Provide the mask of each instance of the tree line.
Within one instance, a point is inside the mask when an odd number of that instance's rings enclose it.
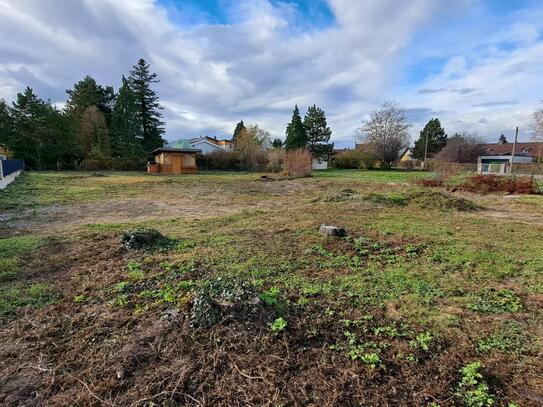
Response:
[[[146,157],[155,149],[164,146],[164,126],[159,99],[152,85],[158,82],[157,75],[151,72],[150,66],[144,59],[140,59],[129,72],[128,77],[123,76],[117,94],[111,86],[101,86],[90,76],[86,76],[67,91],[67,100],[62,109],[56,107],[50,101],[42,99],[29,87],[17,95],[11,106],[4,100],[0,100],[0,146],[18,158],[24,159],[28,167],[39,170],[45,169],[78,168],[85,159],[95,159],[111,157],[141,159]]]

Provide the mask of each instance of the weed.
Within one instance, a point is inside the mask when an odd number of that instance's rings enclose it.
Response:
[[[523,332],[522,326],[513,321],[504,321],[494,332],[478,341],[476,347],[479,352],[486,353],[494,351],[520,354],[524,350],[526,349],[526,345],[531,339],[531,337]]]
[[[276,335],[284,330],[287,326],[287,321],[280,317],[280,318],[275,319],[272,323],[269,323],[270,328],[272,332]]]
[[[460,382],[458,383],[456,395],[462,399],[467,407],[488,407],[493,405],[495,400],[489,393],[489,387],[483,379],[483,375],[479,372],[482,367],[481,362],[473,362],[466,365],[460,369],[461,377]]]
[[[277,306],[279,303],[279,299],[280,291],[278,287],[271,287],[270,289],[261,293],[259,297],[266,305],[273,307]]]
[[[426,331],[426,332],[419,333],[414,339],[410,341],[410,346],[416,349],[421,349],[425,351],[429,351],[429,346],[434,337],[431,333]]]
[[[490,289],[484,289],[471,294],[471,299],[467,306],[469,309],[483,313],[519,312],[523,309],[520,299],[513,291],[506,289],[497,290],[492,288]]]
[[[49,284],[41,283],[36,283],[26,287],[14,287],[3,290],[0,291],[0,318],[7,316],[15,312],[18,308],[26,306],[34,308],[39,308],[44,305],[54,302],[56,295],[53,289]]]

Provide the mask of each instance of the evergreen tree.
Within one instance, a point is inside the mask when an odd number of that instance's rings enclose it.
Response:
[[[245,129],[245,126],[242,119],[240,122],[238,122],[236,126],[233,134],[232,141],[235,143],[240,134],[243,129]]]
[[[88,120],[95,122],[98,116],[104,119],[106,126],[105,137],[110,137],[107,129],[109,126],[113,104],[115,99],[115,93],[111,86],[102,87],[91,77],[88,75],[81,80],[73,85],[73,89],[66,91],[68,98],[65,109],[71,131],[76,142],[79,147],[79,151],[80,159],[88,156],[92,150],[105,152],[110,149],[103,150],[104,146],[110,146],[110,140],[103,140],[103,144],[99,146],[89,145],[83,140],[88,140],[89,126],[94,126]]]
[[[9,150],[9,145],[13,143],[14,139],[15,131],[15,123],[13,118],[9,107],[5,100],[0,99],[0,148],[7,150]]]
[[[110,136],[112,155],[120,157],[144,157],[143,144],[142,126],[139,119],[136,97],[127,79],[123,76],[122,79],[122,84],[118,92],[112,112]]]
[[[425,155],[426,137],[428,141],[427,152],[428,156],[431,157],[440,151],[447,143],[447,136],[438,118],[434,118],[428,122],[420,133],[419,137],[411,151],[414,159],[423,160]]]
[[[83,79],[76,83],[74,85],[73,89],[65,91],[69,96],[66,104],[66,112],[71,115],[74,114],[81,114],[90,106],[96,106],[105,117],[109,120],[115,98],[115,94],[113,88],[110,86],[103,87],[96,82],[93,78],[87,75]]]
[[[142,144],[145,152],[149,153],[155,149],[164,146],[165,141],[162,137],[164,130],[164,124],[161,120],[162,116],[160,112],[162,108],[159,103],[159,99],[155,91],[151,88],[152,84],[158,82],[156,73],[151,73],[149,64],[145,60],[140,59],[130,72],[130,76],[128,80],[136,99],[136,103],[139,121],[142,131]]]
[[[333,150],[333,143],[329,143],[330,138],[332,133],[329,127],[328,128],[324,110],[314,105],[309,107],[304,119],[303,125],[307,136],[309,150],[315,158],[327,160],[331,155]]]
[[[501,134],[498,141],[499,144],[507,144],[508,142],[505,135],[503,134]]]
[[[31,88],[27,87],[23,93],[19,92],[11,110],[14,123],[14,135],[7,147],[12,151],[15,157],[24,159],[27,165],[35,169],[43,169],[60,168],[64,162],[73,162],[74,154],[73,140],[63,115],[49,103],[42,100],[35,94]]]
[[[276,149],[281,149],[283,146],[283,140],[282,140],[279,138],[274,138],[272,142],[272,147]]]
[[[296,104],[292,117],[291,122],[287,126],[286,132],[285,149],[288,150],[292,150],[302,148],[306,148],[308,144],[308,140],[306,132],[299,112],[298,106]]]

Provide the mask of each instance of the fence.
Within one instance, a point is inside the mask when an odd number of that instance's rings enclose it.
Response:
[[[13,159],[10,159],[6,160],[0,160],[0,165],[1,169],[0,174],[0,178],[3,178],[14,173],[18,171],[22,171],[24,168],[24,161],[22,160]]]

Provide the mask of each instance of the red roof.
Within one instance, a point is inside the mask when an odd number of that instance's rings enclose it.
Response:
[[[539,157],[543,156],[543,142],[517,142],[515,149],[515,155],[522,155],[534,157]],[[513,143],[490,143],[488,144],[481,144],[481,146],[485,148],[487,155],[512,155]]]

